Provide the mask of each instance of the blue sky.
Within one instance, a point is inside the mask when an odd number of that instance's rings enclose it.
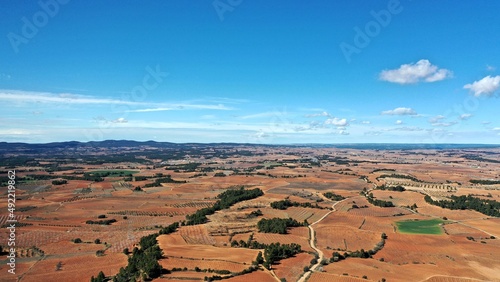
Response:
[[[72,140],[85,141],[113,139],[149,140],[179,142],[319,143],[500,143],[500,56],[499,51],[500,1],[284,1],[245,0],[175,1],[97,1],[41,0],[37,1],[1,1],[0,50],[0,141],[35,143]]]

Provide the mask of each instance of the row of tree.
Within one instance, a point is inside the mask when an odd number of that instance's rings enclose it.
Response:
[[[261,264],[268,269],[270,269],[272,264],[276,263],[277,261],[291,257],[301,252],[302,252],[300,245],[295,243],[287,244],[280,244],[279,242],[268,244],[258,242],[253,239],[253,233],[247,241],[240,240],[239,242],[233,240],[230,247],[238,247],[254,249],[264,249],[264,255],[260,252],[259,252],[255,261],[254,262],[255,265]]]
[[[116,276],[114,276],[112,281],[117,282],[124,282],[141,280],[146,281],[149,279],[160,277],[162,270],[162,268],[158,261],[163,255],[162,251],[157,243],[157,237],[161,234],[169,234],[175,232],[179,226],[179,222],[175,222],[166,227],[161,229],[159,233],[155,233],[142,237],[139,242],[140,248],[135,247],[128,259],[128,263],[126,267],[122,267]],[[107,279],[101,271],[95,279],[92,275],[90,282],[98,282],[107,281]]]
[[[350,252],[344,252],[344,254],[343,255],[338,252],[337,251],[332,253],[332,257],[330,258],[330,262],[337,262],[337,261],[345,259],[349,257],[364,258],[370,258],[383,248],[385,245],[385,240],[387,239],[387,235],[383,232],[381,235],[381,240],[377,243],[373,249],[366,251],[363,249],[358,250]]]
[[[395,174],[385,174],[381,175],[376,179],[383,178],[395,178],[404,179],[408,179],[412,180],[416,182],[424,182],[412,176],[407,175],[397,174],[393,173]]]
[[[289,200],[290,199],[285,199],[279,201],[271,202],[270,206],[274,209],[285,210],[289,207],[295,207],[314,208],[322,208],[316,202],[313,206],[313,204],[308,202],[302,203],[297,202]]]
[[[207,215],[213,214],[217,211],[225,209],[230,207],[235,204],[239,202],[256,198],[264,194],[262,190],[258,188],[247,190],[242,186],[237,189],[233,189],[227,190],[217,196],[218,200],[212,207],[204,208],[198,210],[193,214],[185,216],[187,220],[186,225],[194,225],[206,223],[208,220]]]
[[[290,227],[294,227],[303,226],[307,224],[307,222],[303,223],[298,223],[295,219],[289,218],[284,219],[280,218],[273,218],[271,219],[262,219],[257,223],[257,227],[260,232],[268,233],[287,234],[287,229]]]
[[[166,177],[158,178],[152,183],[147,183],[149,184],[144,185],[144,188],[151,187],[159,187],[163,186],[160,184],[165,183],[186,183],[186,181],[179,181],[172,179],[170,175],[166,175]]]
[[[401,185],[395,186],[391,186],[379,185],[381,186],[377,186],[376,189],[383,190],[393,191],[402,192],[407,190],[402,186]]]
[[[373,193],[371,193],[367,194],[366,190],[364,190],[360,193],[365,196],[369,203],[370,203],[376,206],[383,207],[395,207],[395,206],[392,201],[388,201],[376,199],[374,198]]]
[[[331,200],[335,201],[339,201],[344,199],[346,198],[342,196],[331,192],[327,192],[323,193],[324,196]]]
[[[478,184],[485,185],[489,185],[500,184],[500,180],[477,180],[473,179],[469,181],[471,182],[469,183]]]
[[[424,198],[427,203],[449,209],[454,210],[462,210],[469,209],[474,210],[489,216],[500,217],[500,202],[493,200],[487,200],[475,197],[471,195],[466,195],[458,196],[452,195],[449,200],[442,200],[436,201],[432,199],[428,194]]]
[[[87,219],[86,224],[91,224],[106,225],[110,225],[118,220],[114,219],[108,219],[106,220],[88,220]]]

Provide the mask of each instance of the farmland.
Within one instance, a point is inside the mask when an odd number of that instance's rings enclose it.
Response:
[[[111,280],[141,249],[141,239],[151,235],[161,253],[156,260],[161,270],[149,278],[154,281],[198,281],[224,278],[228,281],[317,281],[445,281],[498,281],[500,242],[500,218],[466,208],[453,210],[434,205],[425,200],[426,195],[436,202],[462,196],[483,201],[500,201],[500,188],[497,183],[500,164],[462,157],[471,154],[490,159],[500,155],[500,148],[410,149],[351,148],[233,144],[177,144],[161,146],[79,147],[73,150],[82,156],[78,161],[54,149],[30,151],[24,147],[1,153],[18,165],[0,165],[5,172],[16,169],[16,208],[13,218],[19,223],[16,227],[16,275],[7,272],[7,252],[1,254],[0,281],[17,278],[21,281],[89,281],[101,271]],[[280,234],[259,232],[259,221],[276,219],[298,222]],[[7,250],[9,215],[0,214],[0,247]],[[224,195],[238,195],[244,191],[259,191],[251,196],[228,201]],[[374,201],[391,202],[393,206],[382,207],[373,205]],[[0,208],[7,211],[7,194],[3,194]],[[7,184],[7,172],[0,175],[3,187]],[[289,256],[285,253],[298,245],[301,249]],[[164,233],[166,226],[178,226]]]
[[[400,233],[417,234],[436,234],[438,235],[443,233],[443,232],[440,226],[444,221],[439,219],[431,219],[429,220],[413,220],[399,221],[395,223]]]

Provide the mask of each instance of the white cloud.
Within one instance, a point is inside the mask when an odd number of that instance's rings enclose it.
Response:
[[[145,109],[129,110],[125,112],[129,112],[133,113],[152,112],[165,111],[180,110],[198,109],[217,110],[232,110],[232,108],[227,107],[221,104],[217,105],[212,105],[192,104],[171,104],[165,107],[143,108]]]
[[[348,132],[344,130],[340,130],[339,133],[341,135],[349,135],[349,132]]]
[[[492,129],[495,131],[500,131],[500,127],[496,127]]]
[[[492,76],[487,76],[478,81],[474,81],[474,82],[470,84],[466,84],[463,89],[469,89],[474,95],[474,96],[478,97],[484,94],[486,96],[491,96],[494,92],[500,88],[500,76],[490,77]]]
[[[108,98],[102,98],[91,96],[63,93],[58,94],[43,92],[20,91],[14,90],[0,90],[0,100],[15,102],[42,103],[49,103],[72,104],[114,104],[137,105],[144,105],[144,103],[137,102],[133,101],[116,99]]]
[[[398,125],[403,124],[403,122],[404,121],[398,120],[394,123]]]
[[[126,123],[129,121],[125,119],[126,118],[121,117],[119,118],[118,118],[112,121],[114,123]]]
[[[310,114],[305,115],[306,118],[319,117],[323,116],[326,117],[331,117],[331,116],[328,112],[324,111],[320,113]]]
[[[409,127],[405,126],[407,127],[401,127],[389,129],[388,131],[422,131],[425,130],[419,127]]]
[[[455,121],[451,121],[453,122],[440,122],[432,123],[433,126],[442,127],[447,127],[452,126],[458,123]]]
[[[417,114],[413,109],[409,108],[401,107],[399,107],[392,110],[389,110],[381,112],[382,115],[417,115]]]
[[[429,121],[431,123],[436,123],[445,118],[443,115],[437,115],[437,116],[430,118]]]
[[[452,72],[446,69],[440,69],[436,66],[431,64],[428,60],[423,59],[413,64],[404,64],[399,67],[401,68],[390,70],[384,70],[379,74],[379,79],[385,81],[402,84],[408,84],[417,83],[422,81],[427,82],[433,82],[443,80],[452,76]]]
[[[67,105],[104,105],[108,106],[117,105],[126,105],[132,107],[149,107],[149,108],[130,110],[126,110],[123,112],[150,112],[174,110],[202,109],[219,110],[232,110],[232,108],[227,107],[222,104],[201,104],[179,103],[159,103],[134,101],[134,99],[128,99],[105,98],[86,95],[67,93],[56,93],[11,90],[4,90],[0,89],[0,101],[5,101],[15,103],[41,103]]]
[[[329,125],[342,126],[347,126],[348,124],[347,118],[346,120],[345,118],[341,119],[336,117],[334,118],[326,119],[325,124]]]
[[[363,121],[360,123],[365,124],[371,124],[371,122],[369,121]]]
[[[285,112],[275,111],[271,111],[269,112],[265,112],[247,115],[243,116],[239,116],[240,119],[251,119],[266,118],[275,117],[273,118],[278,118],[286,116],[288,114]]]
[[[489,65],[487,65],[486,68],[487,71],[495,71],[496,69],[496,67]]]
[[[471,116],[472,118],[472,114],[464,113],[466,114],[461,114],[459,118],[462,120],[466,120],[470,118]]]

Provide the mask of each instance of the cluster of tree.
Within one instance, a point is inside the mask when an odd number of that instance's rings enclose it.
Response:
[[[95,279],[94,276],[92,276],[90,281],[93,282],[102,282],[106,281],[106,277],[102,271],[101,270]]]
[[[290,201],[289,199],[285,199],[279,201],[271,202],[270,206],[274,209],[285,210],[289,207],[296,207],[315,208],[321,208],[316,202],[314,205],[308,202],[304,203],[294,202],[296,201]]]
[[[395,169],[387,169],[381,168],[383,169],[375,169],[370,173],[373,173],[381,171],[395,171]]]
[[[200,174],[195,174],[191,176],[188,177],[190,178],[195,178],[204,176],[208,176],[207,175],[206,173],[198,173]]]
[[[60,185],[67,184],[67,180],[63,179],[56,179],[58,180],[53,180],[52,183],[54,185]]]
[[[333,200],[334,201],[339,201],[344,199],[346,198],[342,196],[331,192],[326,192],[322,194],[329,199]]]
[[[83,180],[95,182],[100,182],[104,181],[104,178],[100,175],[102,174],[96,173],[84,173],[83,178]]]
[[[244,275],[252,272],[258,270],[258,268],[256,265],[252,265],[247,268],[243,269],[242,271],[233,273],[227,276],[214,275],[210,277],[206,276],[204,277],[204,281],[214,281],[226,279],[237,276],[242,275]],[[220,272],[227,272],[224,270],[220,271],[217,271]],[[220,274],[225,274],[223,273],[218,273]],[[213,272],[215,272],[217,273],[216,271]]]
[[[254,240],[253,237],[253,232],[246,241],[242,240],[238,241],[234,240],[231,242],[231,247],[238,247],[254,249],[264,249],[269,245],[262,243],[260,243]]]
[[[223,172],[218,172],[214,174],[214,177],[226,177],[226,174]]]
[[[55,165],[51,165],[50,167],[46,167],[45,170],[45,171],[49,172],[62,171],[76,170],[80,170],[84,168],[83,167],[69,166],[58,166],[57,164]]]
[[[256,261],[257,262],[261,261],[264,267],[270,270],[271,265],[279,261],[293,256],[301,252],[301,246],[295,243],[287,244],[281,244],[279,242],[275,243],[272,243],[264,249],[264,261],[258,254]]]
[[[180,164],[167,167],[165,167],[165,170],[171,170],[178,171],[182,170],[185,172],[193,172],[202,164],[200,163],[189,163],[185,164]]]
[[[369,203],[370,203],[376,206],[383,207],[395,207],[395,206],[392,201],[388,201],[376,199],[374,198],[373,193],[371,193],[367,194],[362,192],[362,194],[364,194]]]
[[[87,219],[86,224],[94,224],[105,225],[109,225],[117,221],[116,219],[110,219],[106,220],[98,220],[96,221],[92,220],[88,220]]]
[[[481,157],[477,155],[469,154],[461,156],[464,157],[466,159],[473,160],[481,162],[485,162],[500,163],[500,160],[493,159],[489,159]]]
[[[37,206],[34,206],[31,205],[27,206],[18,208],[18,211],[23,212],[24,212],[37,208]]]
[[[159,187],[163,186],[160,184],[165,183],[186,183],[186,181],[179,181],[172,179],[170,175],[166,175],[166,176],[161,178],[157,178],[153,183],[149,183],[145,185],[144,184],[144,188],[153,187]]]
[[[262,219],[257,223],[257,227],[260,232],[268,233],[287,234],[287,230],[289,227],[293,227],[304,226],[304,224],[302,224],[291,218],[284,219],[280,218],[274,218],[270,219]]]
[[[274,243],[268,244],[260,243],[253,240],[253,235],[252,233],[247,241],[240,240],[238,243],[235,239],[231,243],[231,247],[238,247],[254,249],[264,249],[264,257],[262,253],[263,252],[259,252],[256,259],[253,263],[255,265],[263,264],[266,268],[270,269],[271,265],[277,262],[277,261],[291,257],[298,253],[302,252],[300,245],[295,243],[287,244]]]
[[[258,188],[248,190],[241,186],[236,189],[227,190],[217,196],[218,200],[212,207],[204,208],[198,210],[193,214],[185,216],[187,220],[186,225],[194,225],[206,223],[208,220],[207,215],[213,214],[217,211],[221,210],[226,209],[239,202],[256,198],[264,194],[262,190]]]
[[[382,233],[381,238],[381,240],[377,243],[373,249],[366,251],[363,249],[358,250],[351,252],[344,252],[344,254],[340,254],[339,252],[334,252],[332,253],[332,257],[330,258],[330,262],[336,262],[345,259],[349,257],[364,258],[370,258],[383,248],[385,244],[385,240],[387,239],[387,235],[384,233]]]
[[[60,175],[56,177],[54,177],[54,175],[38,174],[40,175],[26,175],[28,176],[22,178],[18,178],[18,181],[31,180],[31,179],[36,180],[51,180],[55,178],[69,180],[84,180],[98,182],[103,181],[104,179],[98,176],[93,176],[88,174],[84,174],[84,176],[82,177],[67,175]],[[0,182],[1,180],[3,183],[3,179],[0,178]]]
[[[406,175],[397,174],[393,174],[387,175],[389,174],[384,174],[380,176],[376,179],[383,178],[394,178],[405,179],[409,179],[416,182],[424,182],[412,176]]]
[[[396,186],[393,186],[379,185],[381,186],[377,186],[376,189],[383,190],[393,191],[402,192],[407,190],[402,186],[400,185]]]
[[[383,207],[395,207],[395,206],[392,201],[388,201],[376,199],[369,197],[366,199],[372,204],[376,206]]]
[[[177,222],[171,224],[166,227],[162,228],[159,232],[160,236],[162,234],[169,234],[175,232],[179,227],[179,223]]]
[[[489,185],[500,184],[500,180],[477,180],[473,179],[469,181],[471,182],[469,183],[478,184],[485,185]]]
[[[136,182],[137,181],[143,181],[153,177],[149,176],[134,176]]]
[[[248,216],[248,218],[254,218],[260,216],[264,215],[263,214],[261,210],[259,209],[255,211],[252,211]]]
[[[147,236],[142,237],[139,242],[140,248],[135,247],[132,252],[132,254],[128,259],[128,263],[126,267],[122,267],[117,275],[113,277],[113,282],[124,282],[141,280],[142,281],[147,281],[150,279],[160,277],[162,270],[162,268],[158,261],[163,256],[162,252],[157,243],[157,237],[161,234],[169,234],[175,232],[179,226],[178,221],[164,228],[158,233],[151,234]],[[105,280],[97,280],[92,275],[91,282],[100,281],[107,281]],[[128,249],[123,251],[128,255]],[[98,277],[103,276],[99,273]]]
[[[454,210],[462,210],[469,209],[474,210],[489,216],[500,217],[500,202],[493,200],[487,200],[474,197],[470,195],[464,196],[466,195],[458,196],[452,195],[450,200],[446,200],[434,201],[428,194],[424,198],[427,203],[449,209]]]
[[[162,270],[161,265],[157,262],[163,255],[161,250],[156,243],[156,236],[154,236],[155,244],[147,248],[143,248],[141,244],[141,249],[135,248],[134,249],[131,256],[129,257],[127,266],[124,268],[122,267],[118,273],[112,280],[116,282],[135,281],[139,276],[144,281],[148,279],[156,278],[160,276]],[[151,234],[156,235],[158,234]]]

